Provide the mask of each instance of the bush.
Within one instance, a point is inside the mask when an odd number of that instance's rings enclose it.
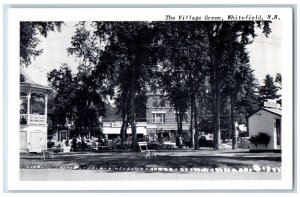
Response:
[[[48,148],[52,148],[54,146],[54,142],[47,142],[47,146]]]
[[[268,134],[260,132],[259,133],[259,134],[255,136],[251,136],[250,141],[253,145],[254,143],[257,149],[257,145],[260,144],[264,144],[266,147],[266,149],[269,143],[271,138]]]

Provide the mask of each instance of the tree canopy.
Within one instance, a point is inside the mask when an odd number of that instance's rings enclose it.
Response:
[[[31,64],[32,59],[34,59],[38,56],[43,52],[43,49],[38,49],[37,47],[40,42],[40,37],[42,36],[46,38],[47,37],[49,32],[52,31],[60,31],[62,23],[64,22],[31,22],[28,21],[24,22],[20,22],[20,61],[21,65],[27,65]]]
[[[263,106],[264,102],[265,102],[269,99],[274,100],[278,99],[281,96],[277,94],[277,93],[280,87],[276,86],[275,81],[271,75],[267,74],[265,77],[265,79],[263,81],[263,85],[259,87],[260,103],[261,106]],[[278,76],[277,79],[281,81],[281,76]]]
[[[145,21],[131,22],[103,22],[97,21],[89,24],[82,22],[78,23],[68,53],[76,58],[79,62],[79,71],[76,77],[71,75],[69,69],[64,66],[58,71],[54,70],[49,75],[49,80],[58,93],[57,99],[63,98],[66,106],[73,102],[73,112],[79,121],[89,117],[94,120],[99,115],[105,112],[104,102],[109,98],[115,102],[122,116],[123,122],[121,133],[124,141],[127,125],[131,125],[133,140],[133,144],[137,144],[135,122],[145,113],[138,109],[146,109],[147,92],[156,91],[166,96],[178,114],[178,133],[181,134],[183,114],[190,110],[191,118],[190,130],[192,134],[195,129],[195,147],[197,148],[198,134],[208,128],[213,128],[216,149],[220,148],[221,131],[223,127],[228,127],[232,135],[234,135],[234,121],[241,118],[244,122],[246,115],[251,113],[257,105],[257,91],[258,85],[249,62],[249,55],[245,47],[254,41],[256,28],[263,28],[263,33],[267,36],[272,32],[268,22],[236,21],[196,22],[149,22]],[[274,88],[269,76],[265,81],[265,85],[259,89],[260,95],[271,95]],[[81,125],[94,125],[88,119],[86,123],[77,123]],[[281,83],[281,78],[278,74],[276,82]],[[63,83],[69,83],[68,87],[64,87]],[[75,95],[73,99],[68,100],[71,95]]]

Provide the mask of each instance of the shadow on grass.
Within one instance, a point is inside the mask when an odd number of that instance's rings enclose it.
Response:
[[[90,166],[100,167],[107,168],[120,168],[137,167],[141,168],[150,167],[156,167],[177,168],[184,167],[188,168],[197,167],[208,167],[212,168],[225,167],[244,167],[251,166],[255,164],[262,165],[281,166],[281,157],[268,156],[264,157],[237,157],[215,156],[178,156],[158,155],[156,159],[155,158],[145,159],[142,154],[128,154],[106,154],[92,155],[85,154],[79,155],[73,154],[66,157],[63,155],[54,155],[54,159],[50,159],[42,160],[44,159],[26,158],[21,158],[20,163],[22,167],[30,165],[38,165],[43,166],[49,168],[58,168],[61,166],[73,166],[78,165],[82,169],[86,169]]]

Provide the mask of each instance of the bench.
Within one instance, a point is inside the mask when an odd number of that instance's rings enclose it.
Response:
[[[151,158],[151,154],[152,155],[156,158],[156,154],[155,150],[149,150],[147,146],[147,142],[138,142],[139,148],[141,152],[142,153],[146,153],[145,157],[146,159]]]

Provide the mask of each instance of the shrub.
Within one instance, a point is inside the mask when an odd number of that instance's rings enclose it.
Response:
[[[20,119],[20,124],[27,124],[27,119],[23,117]]]
[[[47,146],[48,148],[52,148],[54,146],[54,142],[47,142]]]
[[[253,145],[254,143],[257,149],[257,145],[260,144],[264,144],[266,147],[266,149],[269,143],[271,138],[268,134],[260,132],[259,133],[259,134],[255,136],[251,136],[250,141]]]

